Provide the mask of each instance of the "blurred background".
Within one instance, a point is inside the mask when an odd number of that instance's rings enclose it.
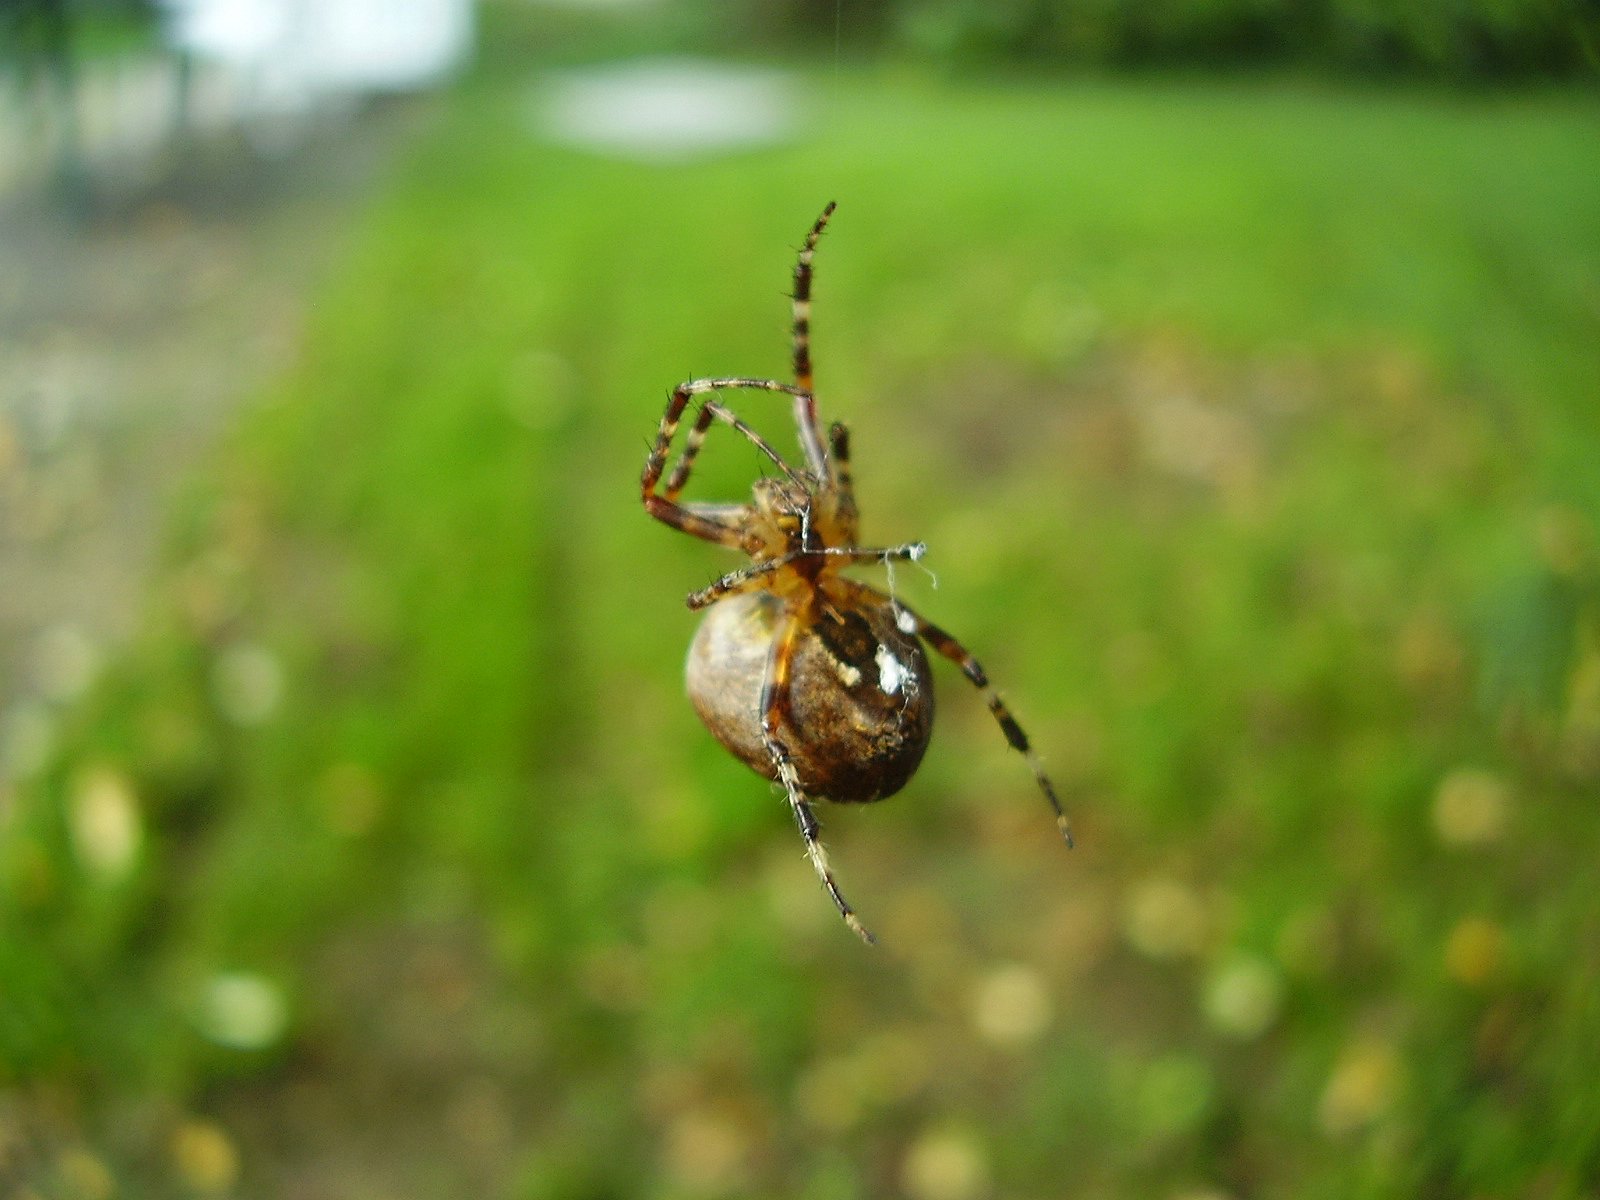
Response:
[[[1141,1198],[1600,1197],[1600,97],[1600,12],[1586,0],[987,0],[410,0],[4,1],[0,24],[0,1197],[35,1200],[183,1197]],[[920,776],[888,803],[821,812],[839,879],[883,944],[859,945],[816,885],[780,794],[719,749],[682,697],[688,593],[733,564],[643,515],[636,480],[670,386],[686,377],[787,372],[789,271],[804,231],[829,199],[840,205],[817,259],[814,343],[823,416],[850,422],[867,542],[928,541],[927,571],[900,569],[894,586],[979,654],[1061,784],[1080,842],[1065,853],[1027,772],[959,672],[937,665],[941,722]],[[692,494],[737,500],[763,468],[749,445],[713,430]],[[794,446],[785,408],[758,394],[730,399],[781,447]]]

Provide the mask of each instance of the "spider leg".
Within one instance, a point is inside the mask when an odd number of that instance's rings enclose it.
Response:
[[[810,351],[810,298],[813,261],[817,244],[836,206],[830,201],[812,226],[798,255],[794,273],[794,290],[792,294],[793,328],[793,365],[798,390],[795,396],[795,414],[801,440],[809,466],[820,478],[827,470],[827,462],[818,427],[818,419],[813,387],[813,367]]]
[[[848,521],[850,529],[854,529],[858,513],[853,490],[853,480],[850,464],[849,431],[843,423],[835,422],[830,429],[830,468],[839,511]]]
[[[735,378],[693,380],[679,385],[671,394],[641,476],[641,497],[648,514],[686,533],[733,548],[741,548],[744,509],[740,506],[686,505],[678,503],[677,496],[683,488],[711,420],[722,417],[751,440],[791,478],[799,482],[797,474],[756,432],[714,402],[704,405],[688,435],[683,455],[669,478],[664,493],[657,490],[666,467],[671,445],[691,397],[727,388],[743,388],[772,391],[793,395],[797,389],[777,381]]]
[[[1052,783],[1024,732],[988,679],[987,675],[975,657],[950,634],[927,620],[898,600],[856,580],[845,580],[851,587],[889,602],[894,610],[897,623],[903,632],[921,637],[941,655],[958,665],[964,674],[983,694],[986,703],[1010,745],[1025,757],[1041,791],[1053,810],[1058,828],[1069,849],[1074,845],[1071,826]]]
[[[792,481],[802,488],[809,490],[808,482],[754,429],[719,403],[708,400],[702,405],[702,414],[709,412],[712,418],[719,419],[740,433]]]
[[[717,414],[709,406],[702,405],[686,437],[685,447],[666,484],[664,494],[666,499],[674,501],[685,486],[708,429]]]
[[[740,548],[742,539],[739,530],[718,505],[713,511],[697,511],[697,506],[676,504],[658,495],[646,493],[643,498],[644,507],[649,515],[673,528],[696,537],[735,549]]]
[[[794,482],[803,484],[803,478],[757,432],[715,400],[706,400],[701,406],[701,411],[689,433],[685,450],[669,481],[669,493],[675,483],[680,490],[686,481],[712,420],[721,419],[741,433]],[[673,431],[690,397],[727,390],[751,390],[775,392],[795,396],[800,394],[795,386],[772,380],[747,377],[722,377],[687,381],[675,388],[669,401],[668,414],[673,416]],[[657,448],[661,455],[661,469],[665,464],[666,448],[658,435]]]
[[[868,944],[875,943],[875,937],[861,922],[837,885],[820,839],[820,825],[800,785],[789,749],[780,739],[779,732],[790,713],[790,674],[802,622],[794,614],[786,613],[770,652],[760,698],[762,737],[780,782],[784,788],[813,869],[847,925]]]
[[[699,610],[715,602],[762,586],[770,576],[808,557],[823,556],[857,562],[883,562],[891,559],[917,561],[926,553],[925,543],[912,543],[899,546],[882,548],[848,547],[823,547],[797,551],[774,558],[752,563],[728,573],[707,587],[689,595],[685,603],[692,610]]]
[[[669,499],[675,499],[687,482],[693,465],[713,421],[721,419],[748,439],[770,460],[792,480],[803,484],[797,473],[766,440],[751,427],[718,402],[706,401],[700,407],[696,420],[688,432],[684,451],[668,479],[664,495]],[[748,385],[767,381],[738,380],[739,385]]]
[[[670,448],[691,393],[687,385],[680,385],[671,395],[658,427],[658,431],[641,476],[642,503],[650,515],[679,530],[709,541],[736,548],[741,544],[740,530],[729,514],[712,514],[677,503],[674,495],[661,495],[657,491]],[[680,474],[686,476],[688,470],[680,463],[679,470],[673,473],[681,489]]]
[[[766,582],[769,577],[793,563],[798,556],[793,554],[752,563],[728,573],[705,588],[689,594],[686,599],[686,605],[691,610],[700,610],[718,601],[753,590]]]

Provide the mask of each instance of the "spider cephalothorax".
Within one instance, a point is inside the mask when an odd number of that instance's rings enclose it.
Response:
[[[979,689],[1010,744],[1026,757],[1070,847],[1070,828],[1051,783],[1024,735],[975,659],[956,640],[889,594],[841,574],[853,564],[921,559],[922,543],[872,548],[857,545],[858,516],[850,478],[848,430],[835,422],[824,443],[818,423],[809,347],[810,291],[814,251],[835,206],[830,203],[808,232],[795,268],[793,302],[794,384],[748,377],[699,379],[680,384],[671,395],[641,479],[642,500],[648,513],[676,529],[745,553],[752,561],[688,597],[690,609],[708,609],[690,650],[686,677],[691,701],[708,729],[737,757],[785,789],[815,870],[848,925],[869,942],[873,940],[837,887],[822,847],[810,797],[862,803],[893,795],[915,774],[931,736],[934,707],[932,679],[922,641],[956,664]],[[757,481],[749,504],[679,501],[709,427],[720,420],[747,438],[778,472]],[[736,388],[790,395],[806,466],[791,466],[763,437],[712,396]],[[702,397],[679,460],[662,485],[669,450],[692,398]]]

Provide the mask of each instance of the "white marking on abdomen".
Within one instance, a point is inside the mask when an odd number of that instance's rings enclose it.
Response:
[[[893,695],[898,694],[910,678],[910,673],[906,668],[893,654],[887,645],[879,644],[875,657],[880,673],[880,689],[886,694]]]

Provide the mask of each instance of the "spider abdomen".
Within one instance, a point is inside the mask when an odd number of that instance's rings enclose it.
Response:
[[[887,603],[855,605],[835,615],[828,611],[797,632],[785,704],[780,707],[777,735],[788,751],[803,791],[838,802],[863,802],[886,798],[901,789],[917,770],[931,736],[934,711],[933,681],[921,642],[898,627],[892,605]],[[784,602],[767,591],[755,591],[720,601],[709,607],[689,651],[686,675],[689,698],[706,726],[726,748],[764,777],[777,779],[773,756],[762,735],[761,696]]]

